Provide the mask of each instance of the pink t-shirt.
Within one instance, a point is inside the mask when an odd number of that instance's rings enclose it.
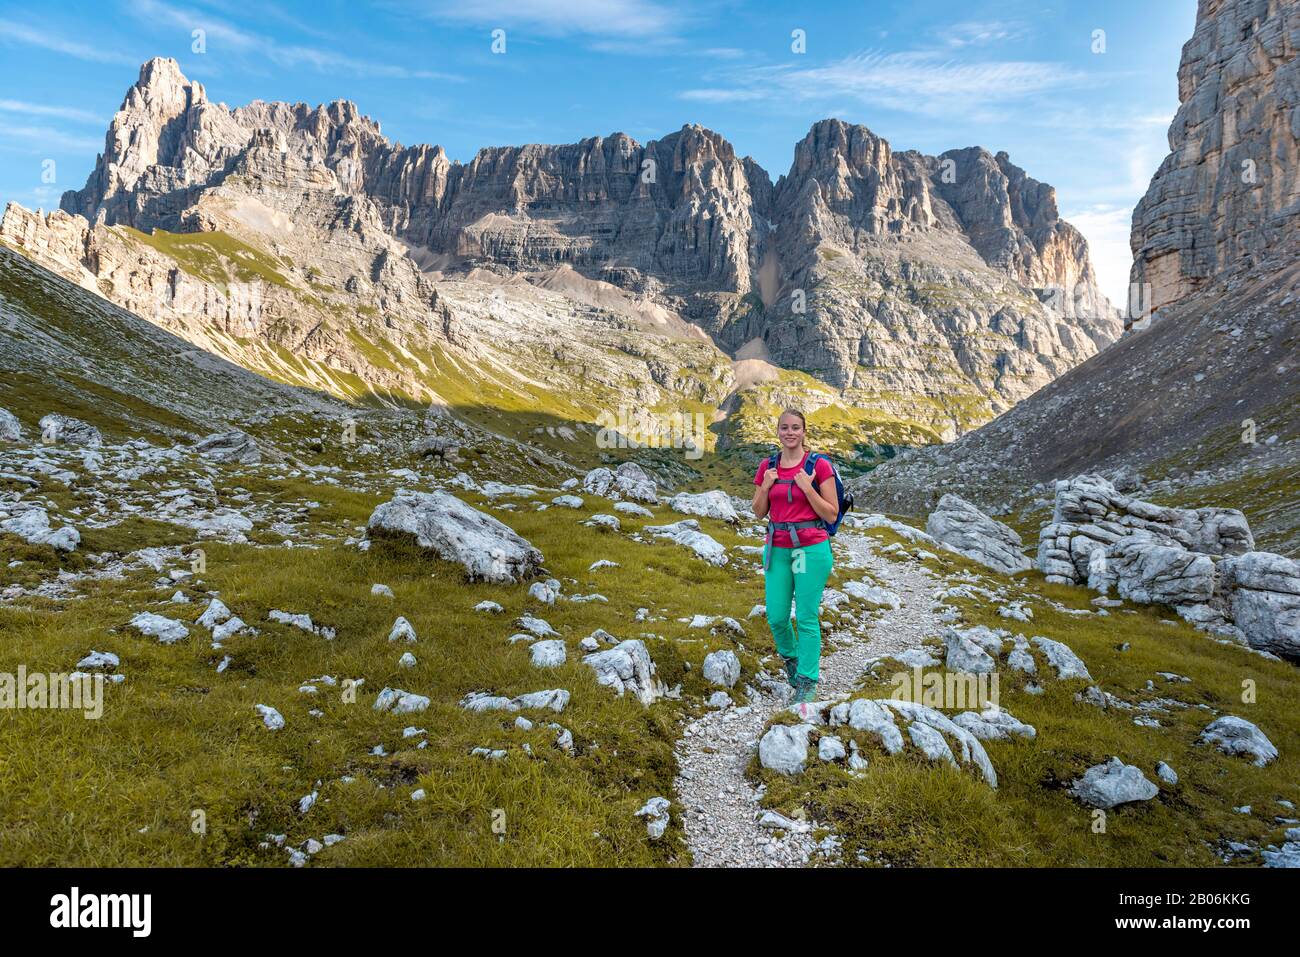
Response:
[[[818,520],[818,516],[799,485],[774,484],[769,491],[770,519],[774,522],[796,522]],[[828,459],[822,457],[814,465],[813,482],[820,495],[825,499],[824,489],[830,489],[833,498],[833,469]],[[827,530],[820,528],[799,529],[799,539],[802,546],[815,544],[828,540]],[[803,471],[808,452],[797,465],[789,468],[781,467],[779,458],[777,468],[778,479],[793,479],[797,473]],[[773,543],[775,547],[794,548],[789,531],[779,529],[774,532]],[[759,465],[754,481],[754,485],[762,485],[769,459],[765,458]],[[792,500],[788,501],[787,496],[792,489]],[[832,480],[828,486],[824,484],[828,479]]]

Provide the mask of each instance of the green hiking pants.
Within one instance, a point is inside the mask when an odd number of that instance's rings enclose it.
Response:
[[[766,613],[778,652],[786,658],[798,658],[798,673],[814,681],[818,680],[821,645],[819,610],[823,591],[833,566],[831,546],[829,540],[801,548],[775,548],[766,544],[772,555],[764,557],[768,568],[765,579]],[[791,627],[790,613],[793,600],[796,614],[796,628]]]

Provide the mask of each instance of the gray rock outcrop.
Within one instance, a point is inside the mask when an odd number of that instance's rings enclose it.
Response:
[[[1300,563],[1276,554],[1265,552],[1250,552],[1243,555],[1226,558],[1218,564],[1218,590],[1225,598],[1227,615],[1243,633],[1251,646],[1292,660],[1300,660]]]
[[[211,461],[224,463],[255,464],[261,461],[261,452],[255,440],[245,432],[237,429],[225,432],[209,435],[195,444],[192,451]]]
[[[759,742],[759,757],[762,767],[787,775],[797,774],[803,771],[808,757],[809,736],[815,729],[813,725],[807,724],[788,725],[780,724],[771,727],[763,735]]]
[[[541,567],[543,554],[529,542],[500,521],[445,492],[437,491],[430,493],[403,492],[375,509],[368,522],[367,531],[372,539],[390,538],[411,540],[420,547],[431,550],[442,558],[462,564],[470,580],[512,584],[533,574]]]
[[[733,687],[739,679],[741,671],[741,666],[739,660],[734,652],[730,650],[713,651],[705,657],[702,667],[702,674],[706,681],[729,688]]]
[[[1082,777],[1074,782],[1070,792],[1082,802],[1096,808],[1111,809],[1121,804],[1149,800],[1157,796],[1160,788],[1144,776],[1139,768],[1126,764],[1117,757],[1112,757],[1111,761],[1088,768]]]
[[[916,438],[952,436],[995,415],[1114,340],[1121,330],[1117,314],[1100,293],[1082,233],[1061,219],[1053,188],[1030,177],[1004,154],[973,146],[933,156],[898,150],[865,127],[830,118],[816,123],[795,147],[791,169],[777,181],[714,131],[692,124],[643,144],[620,132],[563,144],[482,148],[468,163],[453,162],[439,146],[393,144],[355,104],[342,100],[319,106],[257,101],[234,109],[214,101],[169,58],[146,62],[110,124],[103,153],[82,189],[64,194],[60,210],[40,218],[24,211],[5,216],[5,240],[96,284],[118,303],[166,302],[167,321],[182,325],[182,310],[171,311],[179,287],[207,322],[308,353],[307,358],[367,366],[367,355],[337,334],[311,337],[334,304],[299,305],[290,330],[259,321],[257,310],[235,306],[203,277],[185,275],[167,287],[168,259],[149,242],[112,233],[113,227],[180,232],[237,232],[254,246],[331,248],[326,259],[346,266],[322,285],[348,303],[384,302],[386,322],[436,331],[440,346],[481,351],[476,309],[464,309],[416,265],[534,274],[539,294],[552,289],[579,302],[621,300],[638,322],[700,327],[727,354],[761,347],[772,361],[821,377],[851,405],[869,399],[890,409]],[[681,363],[647,355],[629,399],[649,408]],[[280,310],[294,303],[289,289],[271,282],[260,292]],[[935,377],[963,401],[940,409],[931,401]],[[383,361],[366,367],[367,375],[397,383],[403,374]],[[725,398],[730,385],[703,374],[699,381]],[[796,316],[812,324],[808,334],[795,332]]]
[[[664,538],[689,549],[706,562],[718,566],[725,566],[729,560],[724,546],[706,533],[700,531],[698,521],[694,519],[687,519],[669,525],[659,526],[644,526],[644,532],[655,537]]]
[[[38,545],[48,545],[60,551],[69,552],[75,551],[81,539],[80,533],[72,525],[65,525],[57,529],[52,528],[47,510],[39,507],[32,507],[10,518],[0,521],[0,531],[16,535],[31,544]]]
[[[906,720],[908,735],[913,744],[932,760],[943,760],[958,766],[972,765],[991,787],[997,788],[997,775],[985,750],[977,737],[934,708],[910,700],[882,699],[857,699],[831,706],[826,720],[831,727],[844,725],[873,734],[887,753],[896,754],[904,749],[903,737],[896,724],[894,714]],[[952,739],[956,745],[955,752],[947,739]]]
[[[679,493],[667,502],[669,507],[678,512],[721,520],[733,524],[740,522],[740,517],[729,496],[720,490],[714,490],[700,493]]]
[[[1147,533],[1142,540],[1154,546],[1167,546],[1208,555],[1240,554],[1254,549],[1254,541],[1244,515],[1239,510],[1218,508],[1182,509],[1155,505],[1118,492],[1110,482],[1098,475],[1084,475],[1057,483],[1053,518],[1040,531],[1038,566],[1049,581],[1070,584],[1088,582],[1093,550],[1108,548],[1137,533]],[[1135,580],[1140,581],[1142,547],[1135,540],[1125,546],[1130,565],[1136,563]]]
[[[948,493],[941,498],[937,509],[931,513],[927,521],[926,530],[933,538],[948,545],[960,554],[1004,574],[1013,574],[1032,568],[1032,562],[1023,554],[1021,538],[1014,530],[992,519],[955,494]]]
[[[1203,743],[1211,744],[1227,754],[1249,757],[1255,765],[1262,767],[1277,759],[1279,750],[1255,724],[1237,716],[1225,715],[1211,722],[1202,732],[1198,740]]]
[[[59,442],[91,448],[100,448],[103,443],[102,435],[97,428],[78,419],[51,412],[39,420],[42,441],[54,443]]]
[[[1254,648],[1294,660],[1300,660],[1300,565],[1284,556],[1253,550],[1254,538],[1241,511],[1223,508],[1180,509],[1155,505],[1122,494],[1100,476],[1087,475],[1058,483],[1053,520],[1041,529],[1038,563],[1049,581],[1087,585],[1104,594],[1115,588],[1121,597],[1143,604],[1167,604],[1196,626],[1237,638]]]
[[[656,668],[643,641],[639,639],[629,639],[620,642],[610,649],[585,655],[581,661],[594,670],[599,684],[613,688],[619,696],[629,692],[646,705],[651,704],[663,694],[662,684],[655,678]]]
[[[9,441],[16,442],[21,440],[22,436],[21,423],[13,414],[0,406],[0,441]]]

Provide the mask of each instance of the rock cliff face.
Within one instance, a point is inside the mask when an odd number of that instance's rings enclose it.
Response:
[[[1170,150],[1134,213],[1131,243],[1135,258],[1130,281],[1150,284],[1150,305],[1157,310],[1200,290],[1211,278],[1241,263],[1246,265],[1300,224],[1300,58],[1300,4],[1292,0],[1200,0],[1195,32],[1183,49],[1178,78],[1180,107],[1169,129]]]
[[[1133,215],[1134,281],[1151,283],[1156,310],[1153,323],[1134,326],[1119,342],[1060,377],[1011,411],[944,448],[916,450],[883,465],[863,480],[859,499],[872,508],[905,513],[923,511],[947,490],[995,507],[1021,496],[1050,494],[1050,483],[1085,472],[1142,470],[1164,485],[1162,491],[1198,505],[1211,488],[1240,503],[1269,547],[1290,553],[1300,546],[1300,515],[1293,506],[1300,481],[1300,403],[1296,386],[1300,357],[1300,158],[1296,147],[1300,124],[1300,2],[1202,0],[1194,36],[1185,46],[1179,77],[1183,104],[1170,130],[1171,149]],[[1254,162],[1256,182],[1242,180],[1247,160]]]
[[[1053,189],[1030,179],[1006,158],[975,147],[929,158],[913,151],[898,153],[866,128],[828,119],[817,124],[797,147],[791,171],[775,186],[757,285],[763,305],[712,331],[731,350],[758,339],[773,360],[803,369],[843,389],[853,406],[890,409],[902,404],[908,415],[924,420],[923,406],[930,405],[935,430],[946,439],[1004,410],[1112,341],[1120,328],[1115,313],[1098,291],[1083,237],[1057,216]]]
[[[196,279],[210,288],[199,299],[222,298],[229,285],[164,262],[181,233],[231,237],[246,248],[226,272],[259,255],[287,283],[259,290],[260,301],[284,306],[235,324],[219,302],[199,308],[190,335],[208,319],[232,335],[269,337],[279,347],[358,372],[365,358],[349,347],[338,317],[350,310],[367,336],[375,313],[399,340],[415,328],[480,358],[484,339],[471,314],[457,313],[457,293],[518,299],[524,311],[550,308],[533,295],[541,287],[609,314],[611,322],[701,344],[711,339],[718,361],[751,360],[813,376],[851,416],[875,421],[877,441],[950,439],[1009,407],[1118,338],[1119,315],[1099,293],[1082,235],[1059,218],[1053,189],[1030,178],[1004,155],[973,147],[933,157],[896,151],[866,128],[831,119],[817,123],[798,146],[791,170],[777,182],[716,133],[694,125],[643,145],[620,133],[562,145],[484,148],[468,163],[451,162],[440,147],[390,144],[376,123],[345,100],[321,106],[260,102],[234,109],[210,102],[202,85],[184,78],[174,60],[147,62],[110,125],[104,151],[82,190],[64,194],[64,218],[8,212],[0,237],[132,309],[132,287],[170,287]],[[732,374],[686,388],[700,397],[731,387]],[[312,288],[324,291],[303,311],[301,301]]]

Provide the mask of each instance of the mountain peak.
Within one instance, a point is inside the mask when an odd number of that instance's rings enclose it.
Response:
[[[359,222],[434,257],[524,273],[561,264],[632,289],[672,289],[671,296],[699,296],[690,306],[705,326],[722,320],[719,292],[743,296],[779,268],[790,288],[811,288],[827,260],[820,248],[849,251],[863,282],[893,268],[874,261],[875,252],[906,236],[908,255],[937,282],[950,280],[958,286],[1083,289],[1054,308],[1084,332],[1069,343],[1059,340],[1054,319],[1033,305],[1017,316],[1046,356],[1082,357],[1114,338],[1120,326],[1097,291],[1083,238],[1059,219],[1052,190],[979,146],[954,152],[958,177],[949,183],[936,178],[937,160],[912,150],[898,152],[868,127],[832,117],[815,122],[797,146],[791,172],[776,184],[718,132],[693,122],[642,146],[622,132],[560,144],[484,147],[468,164],[450,163],[442,149],[392,144],[352,100],[317,105],[258,100],[233,109],[210,103],[173,60],[159,58],[146,63],[109,131],[106,153],[82,191],[64,195],[63,209],[106,223],[187,231],[198,221],[216,229],[232,196],[249,188],[263,206],[283,184],[295,184],[280,212],[305,224]],[[768,350],[777,362],[798,362],[838,387],[861,378],[859,347],[810,347],[785,333],[778,311],[716,329],[726,348],[737,350],[771,324]],[[826,293],[818,319],[825,343],[855,342],[867,332],[841,329],[845,316],[862,316],[864,305]],[[1044,359],[1039,370],[1003,387],[1007,400],[1017,399],[1057,361]],[[981,373],[979,394],[998,390],[995,373]],[[899,382],[879,380],[878,387],[890,391]],[[954,254],[967,272],[953,273]]]
[[[170,108],[174,112],[200,102],[206,102],[206,94],[201,83],[190,81],[183,73],[178,62],[171,57],[154,57],[142,64],[137,82],[128,91],[121,108],[127,110],[144,108],[153,111]]]

